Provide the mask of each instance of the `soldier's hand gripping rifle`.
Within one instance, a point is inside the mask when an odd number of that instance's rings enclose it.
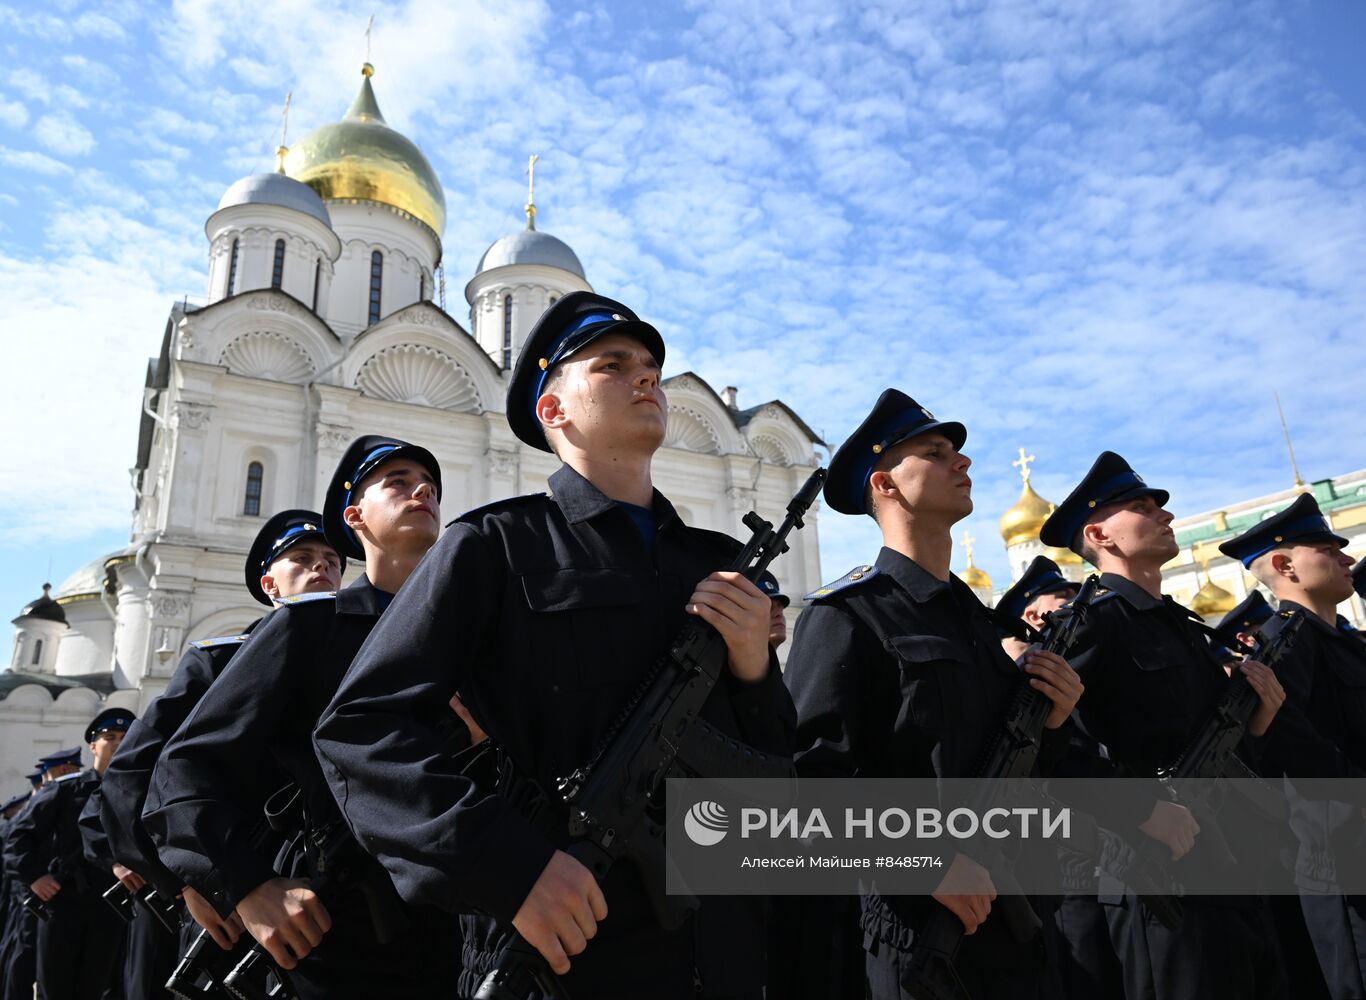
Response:
[[[201,930],[167,981],[166,989],[182,1000],[284,1000],[296,997],[290,979],[245,931],[230,950],[224,950],[214,941],[207,930]],[[235,973],[245,966],[246,970],[240,979]]]
[[[613,725],[587,764],[557,782],[557,798],[568,809],[569,854],[588,867],[600,884],[616,861],[626,860],[639,870],[657,918],[666,929],[679,926],[699,905],[695,896],[666,894],[662,876],[665,868],[663,798],[666,778],[694,775],[720,777],[779,778],[795,776],[791,759],[763,752],[724,734],[698,717],[702,706],[726,670],[727,648],[719,632],[697,619],[688,623]],[[742,519],[752,536],[728,569],[754,581],[787,546],[786,536],[803,525],[803,517],[818,497],[827,473],[823,467],[812,474],[787,506],[787,516],[777,529],[752,510]],[[538,951],[514,932],[513,941],[478,989],[477,1000],[521,1000],[542,993],[549,997],[566,997],[562,986]]]
[[[1217,823],[1224,779],[1245,778],[1238,786],[1260,812],[1275,817],[1286,809],[1280,792],[1270,786],[1257,786],[1255,773],[1235,753],[1246,733],[1248,724],[1259,704],[1259,697],[1242,671],[1234,669],[1218,702],[1175,763],[1159,771],[1158,778],[1175,801],[1188,807],[1198,818],[1202,837],[1213,846],[1214,857],[1227,866],[1236,862]],[[1292,646],[1306,619],[1304,610],[1278,613],[1286,621],[1281,630],[1256,653],[1256,660],[1273,669]],[[1139,859],[1163,859],[1166,848],[1158,842],[1146,838],[1139,851]]]
[[[977,771],[976,790],[969,805],[976,815],[984,815],[987,809],[1011,806],[1012,791],[1020,791],[1019,783],[1032,777],[1039,756],[1045,723],[1054,706],[1047,696],[1030,686],[1026,677],[1008,709]],[[935,907],[914,942],[902,984],[915,1000],[971,1000],[954,967],[954,958],[966,932],[960,919],[945,907]],[[1008,924],[1012,935],[1023,943],[1032,939],[1042,926],[1013,874],[1013,860],[1006,857],[996,841],[987,841],[975,852],[975,860],[987,869],[1000,894],[994,904]],[[1043,651],[1066,657],[1086,619],[1099,579],[1092,574],[1083,584],[1076,598],[1066,606],[1046,615],[1042,633],[1030,631],[1025,637],[1039,641]],[[1034,801],[1048,796],[1036,787],[1027,796]],[[1094,829],[1095,851],[1099,855],[1101,831]]]

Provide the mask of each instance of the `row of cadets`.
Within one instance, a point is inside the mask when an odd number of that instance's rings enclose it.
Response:
[[[155,765],[141,818],[164,864],[181,882],[194,888],[224,920],[235,918],[289,975],[303,999],[434,995],[457,974],[460,949],[455,915],[428,907],[408,907],[399,899],[384,869],[353,840],[318,766],[311,741],[312,729],[350,662],[440,531],[441,475],[436,459],[426,449],[392,437],[366,435],[351,443],[328,487],[322,520],[326,540],[340,555],[365,561],[365,574],[344,590],[281,597],[278,608],[251,635],[168,740]],[[260,773],[282,773],[289,786],[271,797],[272,823],[291,832],[290,848],[277,860],[251,846],[250,833],[261,815]],[[453,719],[448,691],[435,722]]]
[[[47,779],[8,827],[5,845],[5,866],[20,888],[50,907],[50,917],[37,921],[33,947],[36,970],[31,970],[17,952],[8,956],[6,996],[17,998],[29,995],[35,980],[44,1000],[83,1000],[101,996],[113,981],[123,935],[123,926],[109,911],[101,896],[114,882],[108,870],[90,863],[85,856],[79,817],[134,717],[126,709],[110,708],[99,713],[83,734],[93,757],[93,768],[82,771],[79,746],[45,758]]]
[[[202,926],[220,947],[228,950],[241,932],[239,921],[221,917],[202,895],[163,865],[141,819],[153,769],[167,739],[173,734],[261,621],[257,619],[232,635],[207,637],[191,642],[164,691],[133,724],[111,762],[100,789],[100,821],[116,866],[114,873],[133,891],[148,883],[168,898],[183,897],[182,930],[179,940],[169,939],[158,925],[146,932],[130,933],[129,954],[124,971],[125,994],[131,997],[155,996]],[[324,537],[318,512],[294,508],[275,514],[261,527],[250,548],[244,566],[245,587],[256,601],[272,609],[279,600],[303,594],[333,592],[338,586],[347,562]],[[273,768],[264,765],[256,774],[261,800],[285,782]],[[260,849],[274,853],[280,841],[258,823]]]

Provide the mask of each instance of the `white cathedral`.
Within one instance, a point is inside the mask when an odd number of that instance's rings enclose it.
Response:
[[[417,145],[384,123],[365,64],[359,93],[342,120],[316,129],[280,155],[277,172],[249,176],[231,185],[204,226],[210,252],[207,305],[174,304],[140,402],[130,544],[94,560],[20,611],[10,667],[0,675],[0,798],[23,790],[22,776],[41,755],[79,742],[86,723],[106,704],[142,710],[165,686],[189,640],[234,632],[265,611],[244,590],[243,565],[247,548],[266,517],[288,507],[321,508],[323,491],[348,442],[361,433],[388,433],[425,445],[442,463],[444,519],[496,499],[545,489],[557,460],[518,442],[503,419],[506,382],[518,351],[538,316],[562,294],[591,288],[578,257],[566,243],[534,228],[535,207],[527,204],[527,229],[504,236],[488,247],[467,285],[468,329],[437,305],[446,204],[441,183]],[[732,386],[718,392],[696,373],[667,378],[668,435],[654,466],[656,483],[690,525],[739,533],[741,517],[752,508],[774,521],[819,461],[815,446],[824,444],[790,408],[776,400],[741,410]],[[785,593],[799,596],[821,583],[815,511],[774,568]]]

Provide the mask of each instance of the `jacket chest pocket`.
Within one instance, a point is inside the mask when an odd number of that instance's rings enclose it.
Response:
[[[971,666],[963,650],[956,643],[938,636],[917,635],[913,636],[892,636],[884,640],[884,646],[898,662],[901,704],[898,714],[898,728],[908,720],[919,729],[937,733],[944,722],[945,702],[957,702],[971,684]]]
[[[530,641],[542,659],[552,694],[619,683],[632,683],[642,677],[660,651],[650,648],[654,610],[648,600],[655,588],[654,581],[634,572],[609,569],[565,569],[520,576],[520,581],[529,612]]]

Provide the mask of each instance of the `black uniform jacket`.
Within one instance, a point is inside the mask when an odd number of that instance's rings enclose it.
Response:
[[[799,713],[797,768],[803,777],[972,778],[1011,701],[1026,679],[1003,649],[984,606],[956,576],[942,582],[905,555],[884,546],[874,563],[875,571],[861,570],[856,585],[843,581],[819,591],[797,623],[785,673]],[[913,929],[931,905],[925,897],[880,898],[870,893],[861,903],[863,934],[904,950],[911,945]],[[1044,770],[1067,743],[1062,731],[1047,731],[1040,766]]]
[[[550,478],[551,493],[511,499],[468,513],[452,523],[403,588],[357,657],[314,737],[337,800],[359,841],[384,863],[404,899],[454,910],[472,906],[508,924],[556,848],[568,842],[540,831],[506,799],[474,785],[445,754],[435,722],[457,690],[479,721],[528,776],[545,788],[587,761],[598,740],[686,621],[685,604],[700,579],[732,562],[739,545],[729,536],[685,526],[662,494],[653,494],[656,532],[652,554],[630,516],[579,474],[564,466]],[[617,962],[639,969],[658,959],[662,969],[678,954],[678,934],[665,945],[634,874],[619,864],[603,885],[610,913],[588,950],[573,961],[576,974]],[[701,713],[715,725],[768,752],[790,754],[795,714],[773,657],[765,680],[746,685],[725,670]],[[611,941],[634,932],[629,955]],[[729,943],[736,952],[750,945],[739,935]]]
[[[99,782],[99,776],[91,769],[50,782],[37,791],[26,808],[12,821],[7,842],[7,865],[23,887],[27,887],[44,874],[53,874],[62,884],[64,892],[104,891],[114,881],[108,867],[101,868],[90,864],[85,858],[78,820],[88,798]]]
[[[1303,887],[1324,892],[1335,886],[1350,864],[1352,883],[1359,886],[1364,874],[1361,859],[1366,852],[1366,826],[1361,815],[1366,799],[1366,755],[1366,647],[1354,632],[1330,623],[1292,601],[1279,601],[1278,610],[1283,613],[1306,610],[1306,621],[1275,669],[1287,699],[1268,733],[1266,764],[1274,773],[1290,777],[1291,824],[1298,841],[1296,879]],[[1267,638],[1275,637],[1286,622],[1279,614],[1262,626]]]
[[[323,830],[341,821],[319,769],[309,736],[343,673],[383,610],[384,597],[364,576],[335,595],[303,595],[273,612],[256,629],[168,741],[155,767],[142,818],[168,870],[206,896],[225,917],[242,898],[278,872],[299,870],[297,859],[272,862],[272,852],[260,848],[261,807],[281,772],[300,789],[309,828]]]
[[[168,737],[176,732],[209,687],[241,647],[239,642],[227,642],[202,648],[192,646],[180,660],[165,691],[150,703],[141,717],[134,721],[107,768],[100,790],[101,819],[114,859],[153,883],[161,892],[174,897],[184,883],[166,868],[157,855],[156,847],[140,821],[154,768]],[[242,631],[248,635],[259,623],[259,619]]]
[[[92,865],[112,873],[113,858],[111,846],[101,820],[101,804],[103,785],[102,781],[92,788],[78,818],[78,822],[84,857]]]

